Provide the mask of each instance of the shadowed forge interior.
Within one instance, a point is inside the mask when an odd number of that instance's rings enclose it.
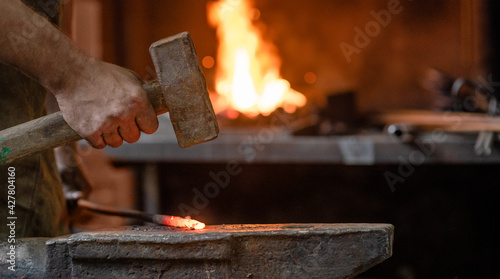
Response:
[[[132,168],[139,188],[133,193],[137,207],[145,209],[152,203],[142,189],[149,166],[154,165],[154,178],[160,187],[157,191],[158,212],[172,215],[189,215],[208,224],[281,223],[347,223],[392,223],[395,227],[394,250],[390,258],[357,278],[491,278],[497,276],[500,264],[498,235],[500,194],[496,175],[500,164],[497,139],[490,155],[475,155],[473,150],[477,132],[450,136],[425,150],[409,143],[382,139],[385,149],[378,150],[379,136],[385,136],[382,126],[370,123],[370,115],[391,110],[436,110],[436,94],[424,85],[429,69],[436,69],[454,77],[462,77],[478,82],[487,80],[494,90],[498,85],[498,4],[494,1],[454,0],[428,1],[392,0],[286,1],[256,0],[252,2],[251,21],[263,40],[272,43],[272,52],[279,57],[280,76],[288,81],[291,87],[305,96],[308,103],[282,118],[279,126],[273,126],[272,116],[283,111],[279,109],[269,116],[232,115],[227,108],[216,108],[221,131],[217,147],[205,152],[200,145],[200,160],[194,155],[188,160],[137,160],[113,159],[116,166]],[[135,70],[145,81],[155,77],[154,68],[147,50],[152,42],[183,31],[190,31],[213,101],[217,102],[217,81],[220,42],[215,28],[208,23],[207,7],[216,1],[106,0],[78,0],[75,17],[88,13],[96,16],[95,25],[85,26],[83,21],[76,25],[76,37],[85,35],[89,27],[100,31],[100,36],[80,39],[81,46],[104,60]],[[368,135],[369,151],[374,146],[376,155],[370,159],[349,161],[342,146],[345,140]],[[341,154],[337,161],[292,154],[310,154],[321,144],[326,144],[320,153]],[[331,116],[341,120],[326,123],[316,119]],[[411,157],[412,151],[419,150],[425,158]],[[232,10],[232,0],[225,9]]]

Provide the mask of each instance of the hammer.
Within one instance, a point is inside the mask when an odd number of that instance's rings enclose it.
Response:
[[[179,146],[185,148],[200,143],[212,140],[217,137],[219,130],[216,118],[209,98],[205,79],[201,70],[199,64],[193,43],[188,32],[183,32],[156,42],[152,44],[149,50],[158,76],[158,80],[143,84],[143,88],[146,92],[149,100],[158,115],[169,111],[171,120]],[[82,139],[64,120],[61,112],[58,112],[0,131],[0,165],[6,164],[23,157],[43,150],[67,144],[73,141]]]

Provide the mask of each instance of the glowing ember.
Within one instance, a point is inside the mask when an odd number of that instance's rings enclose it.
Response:
[[[204,228],[205,224],[196,220],[192,219],[188,216],[185,218],[180,217],[176,216],[162,215],[156,215],[154,218],[155,223],[163,225],[176,227],[183,228],[187,228],[196,230],[200,230]]]
[[[249,116],[268,115],[280,106],[288,112],[292,113],[299,107],[305,106],[306,100],[305,96],[291,88],[289,82],[281,78],[279,71],[281,61],[274,52],[275,46],[263,40],[258,30],[252,23],[260,14],[256,9],[252,9],[246,0],[221,0],[208,3],[208,17],[210,24],[216,27],[219,44],[217,56],[217,70],[215,84],[215,89],[220,96],[214,104],[216,112],[227,110],[230,117],[234,117],[234,110],[244,113]]]

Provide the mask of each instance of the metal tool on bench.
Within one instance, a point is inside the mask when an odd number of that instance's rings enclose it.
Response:
[[[457,133],[478,133],[478,137],[474,146],[474,150],[477,155],[490,155],[492,151],[491,147],[494,140],[494,134],[500,132],[500,117],[481,113],[453,112],[439,112],[410,110],[397,111],[379,114],[372,118],[373,122],[386,125],[386,133],[395,136],[404,142],[411,142],[414,138],[418,131],[439,131]]]
[[[199,65],[196,53],[189,33],[183,32],[151,44],[150,51],[159,80],[144,84],[143,88],[158,115],[168,111],[180,147],[187,147],[211,140],[217,137],[219,131],[217,121],[209,98],[205,79]],[[8,163],[16,159],[47,149],[63,145],[81,138],[64,120],[61,112],[59,112],[0,131],[0,165]]]
[[[427,77],[424,81],[424,87],[434,94],[434,103],[437,109],[442,110],[463,111],[475,113],[486,113],[493,117],[499,115],[500,110],[492,81],[488,81],[480,76],[476,82],[465,78],[457,78],[435,69],[429,69],[427,72]],[[492,151],[492,146],[495,139],[495,133],[498,137],[498,130],[490,126],[485,128],[483,127],[476,129],[478,134],[474,148],[476,155],[490,155]]]

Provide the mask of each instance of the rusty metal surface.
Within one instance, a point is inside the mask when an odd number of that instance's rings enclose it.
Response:
[[[272,225],[240,225],[208,226],[203,231],[174,229],[167,227],[129,227],[103,231],[79,233],[63,238],[54,239],[47,242],[47,277],[52,278],[127,278],[351,278],[390,257],[392,253],[393,226],[388,224],[276,224]]]
[[[194,46],[189,33],[184,32],[179,34],[166,38],[152,44],[150,48],[150,52],[157,74],[159,83],[163,92],[164,99],[169,111],[172,124],[174,128],[177,138],[180,147],[187,147],[216,138],[219,131],[218,124],[210,101],[205,79],[200,67]]]

